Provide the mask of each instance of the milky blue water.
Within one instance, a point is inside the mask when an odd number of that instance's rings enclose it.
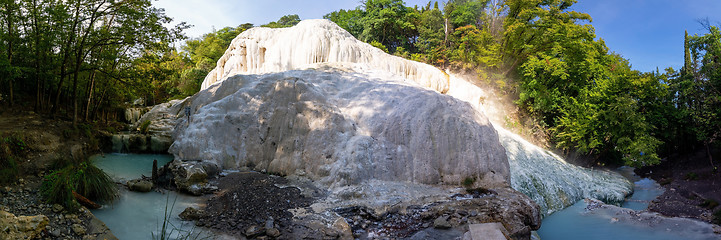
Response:
[[[105,205],[100,209],[92,210],[93,214],[110,228],[113,234],[121,240],[153,239],[153,234],[158,236],[161,231],[164,217],[166,212],[170,213],[170,223],[179,229],[193,230],[193,223],[182,221],[177,215],[187,207],[195,206],[200,202],[200,198],[170,191],[141,193],[129,191],[121,185],[120,198],[111,204]],[[153,160],[157,158],[159,167],[173,160],[171,155],[131,154],[107,154],[103,156],[97,155],[90,158],[95,165],[107,172],[114,180],[123,182],[129,180],[138,178],[142,175],[150,176]],[[167,233],[174,227],[169,227]],[[176,230],[173,235],[177,236]]]
[[[586,240],[662,240],[721,239],[721,237],[710,232],[692,220],[676,220],[630,221],[613,211],[602,209],[591,211],[585,209],[587,205],[584,201],[580,201],[565,209],[554,213],[542,219],[542,227],[537,231],[542,240],[575,240],[579,239]],[[632,174],[632,169],[620,169],[622,175],[627,176],[634,184],[634,193],[621,206],[636,211],[646,210],[650,201],[664,192],[661,186],[653,180],[646,178],[640,178]],[[681,226],[685,224],[689,227]]]
[[[694,229],[689,229],[685,231],[682,226],[664,225],[657,225],[641,223],[620,221],[616,221],[614,214],[604,212],[590,213],[585,210],[586,203],[581,201],[561,211],[559,211],[543,219],[542,226],[538,233],[542,240],[627,240],[680,240],[703,239],[719,239],[705,232],[698,232]]]

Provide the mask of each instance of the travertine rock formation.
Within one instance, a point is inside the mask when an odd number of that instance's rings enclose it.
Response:
[[[420,86],[416,82],[381,71],[377,71],[365,64],[322,64],[310,69],[260,75],[235,75],[200,92],[185,102],[191,109],[190,123],[185,116],[179,118],[174,137],[175,141],[170,150],[178,159],[211,162],[224,169],[238,169],[247,168],[285,175],[303,175],[330,185],[341,185],[357,184],[369,179],[406,181],[429,184],[459,184],[467,178],[477,185],[486,187],[505,186],[510,182],[507,158],[495,131],[486,117],[471,108],[469,104]]]
[[[390,55],[377,48],[356,39],[349,33],[331,21],[323,19],[316,19],[303,21],[293,27],[277,29],[265,28],[252,28],[242,33],[234,39],[216,66],[206,77],[200,89],[205,89],[216,83],[236,74],[258,74],[284,71],[301,68],[309,64],[347,62],[368,64],[372,69],[386,71],[416,82],[420,85],[431,88],[443,93],[448,90],[448,76],[442,71],[432,66]]]

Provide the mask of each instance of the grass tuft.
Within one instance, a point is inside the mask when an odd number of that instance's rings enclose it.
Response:
[[[77,209],[79,206],[72,194],[72,190],[93,201],[111,201],[119,197],[118,190],[114,182],[105,172],[98,168],[88,161],[86,161],[76,164],[69,164],[58,170],[52,171],[50,174],[46,175],[40,190],[47,202],[59,204],[72,211]]]

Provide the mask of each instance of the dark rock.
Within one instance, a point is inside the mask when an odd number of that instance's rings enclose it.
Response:
[[[196,209],[192,207],[187,207],[184,211],[179,214],[179,217],[184,220],[197,220],[201,218],[205,215],[205,212],[201,210]]]
[[[256,225],[251,225],[245,229],[244,234],[247,237],[254,237],[263,233],[264,231],[264,229]]]
[[[433,224],[434,228],[445,229],[451,228],[452,227],[450,223],[447,219],[449,218],[446,216],[441,216],[436,219],[435,219]]]
[[[274,221],[272,217],[270,218],[267,220],[266,220],[265,224],[265,228],[268,229],[273,228],[274,226]]]
[[[80,236],[85,235],[86,231],[85,227],[79,224],[73,224],[71,227],[72,230],[75,234]]]
[[[217,191],[218,189],[217,187],[208,183],[199,183],[188,186],[186,190],[187,192],[193,195],[199,196],[207,193],[211,193]]]
[[[274,228],[270,228],[266,229],[266,235],[270,236],[271,237],[276,238],[280,236],[280,231],[278,229]]]
[[[56,229],[52,231],[51,230],[50,235],[55,238],[59,238],[61,236],[61,232],[60,229]]]
[[[53,204],[52,207],[52,211],[56,213],[62,212],[64,209],[62,205],[58,204]]]

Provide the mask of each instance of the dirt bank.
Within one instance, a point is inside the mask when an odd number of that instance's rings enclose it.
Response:
[[[649,210],[668,216],[693,218],[708,222],[721,223],[721,187],[721,172],[713,169],[705,148],[701,148],[695,152],[690,154],[672,156],[665,159],[657,166],[640,168],[635,171],[639,176],[652,178],[661,184],[667,190],[649,205]],[[712,153],[715,167],[721,167],[721,153],[720,149],[713,149]]]
[[[5,148],[0,153],[4,163],[11,160],[15,166],[16,170],[11,171],[14,176],[8,178],[5,183],[0,182],[0,209],[18,216],[45,215],[49,220],[49,225],[41,232],[40,239],[55,239],[114,238],[105,225],[94,217],[86,208],[82,208],[78,211],[70,212],[58,205],[47,204],[41,196],[39,189],[45,175],[49,173],[55,163],[60,160],[85,159],[88,155],[96,152],[99,144],[95,135],[98,132],[88,125],[79,124],[75,129],[69,120],[60,118],[51,118],[28,111],[24,111],[13,109],[3,109],[0,113],[0,140]]]

